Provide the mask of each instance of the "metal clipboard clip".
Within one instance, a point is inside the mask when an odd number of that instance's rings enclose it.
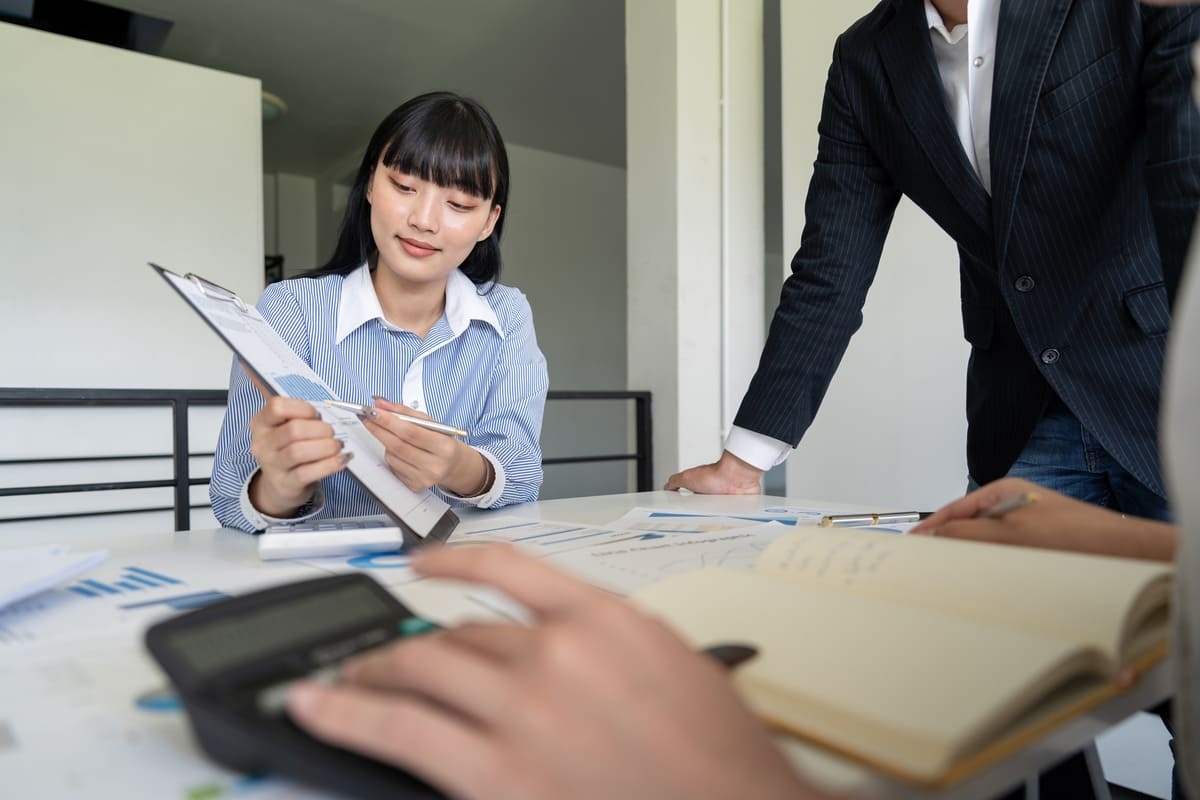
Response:
[[[191,281],[202,295],[210,299],[232,303],[243,313],[248,313],[248,307],[235,293],[201,277],[193,273],[186,273],[185,278]]]

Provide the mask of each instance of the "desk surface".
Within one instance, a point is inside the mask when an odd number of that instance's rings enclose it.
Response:
[[[231,529],[96,538],[85,533],[64,532],[52,542],[70,544],[75,550],[108,549],[109,559],[90,574],[101,581],[119,580],[131,567],[147,570],[174,584],[147,589],[145,595],[87,598],[59,588],[26,602],[22,610],[0,612],[0,772],[13,796],[66,797],[322,797],[326,795],[276,780],[248,780],[210,764],[193,745],[182,713],[162,691],[164,678],[146,654],[140,640],[146,627],[172,610],[171,600],[219,592],[229,594],[326,573],[316,565],[294,562],[260,562],[253,537]],[[1001,763],[946,791],[934,793],[899,784],[793,741],[780,741],[795,762],[825,787],[865,798],[990,797],[1079,748],[1128,715],[1166,698],[1169,677],[1164,666],[1147,673],[1138,686]],[[714,514],[753,514],[787,507],[841,509],[802,498],[693,496],[656,492],[546,501],[490,512],[464,511],[464,521],[506,517],[604,525],[637,508],[686,511]],[[418,611],[448,623],[462,618],[495,616],[460,587],[431,582],[395,583],[386,580],[386,565],[371,571]],[[6,536],[3,547],[47,543]]]

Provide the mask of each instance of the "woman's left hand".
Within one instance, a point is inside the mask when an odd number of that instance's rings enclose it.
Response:
[[[488,471],[484,458],[479,452],[454,437],[416,425],[410,424],[387,413],[380,413],[373,419],[367,418],[362,421],[369,430],[385,447],[388,467],[413,492],[423,491],[437,485],[461,496],[471,496],[485,481]],[[375,408],[406,416],[432,420],[426,414],[379,397],[374,397]]]

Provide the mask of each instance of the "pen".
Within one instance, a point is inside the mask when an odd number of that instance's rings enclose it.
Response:
[[[929,516],[931,512],[922,512],[910,511],[908,512],[871,513],[832,515],[826,515],[821,518],[820,526],[825,527],[864,526],[903,523],[915,523]]]
[[[467,431],[442,423],[422,418],[402,414],[395,412],[388,412],[401,419],[419,426],[448,435],[460,437],[468,437]],[[332,406],[353,412],[359,416],[368,418],[382,410],[369,406],[337,400],[325,399],[325,403]]]
[[[1036,502],[1038,495],[1034,492],[1025,492],[1019,495],[1000,501],[976,514],[976,518],[999,518],[1008,513]]]
[[[728,670],[732,670],[741,664],[751,659],[757,655],[757,648],[749,645],[735,644],[720,644],[704,648],[701,652],[714,660]]]

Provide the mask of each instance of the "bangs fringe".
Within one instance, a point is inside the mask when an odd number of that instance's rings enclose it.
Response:
[[[468,124],[465,113],[454,113],[436,125],[425,125],[423,130],[401,129],[385,149],[382,160],[387,167],[445,187],[453,188],[490,201],[496,193],[496,179],[491,164],[496,145],[480,135],[479,125]]]

